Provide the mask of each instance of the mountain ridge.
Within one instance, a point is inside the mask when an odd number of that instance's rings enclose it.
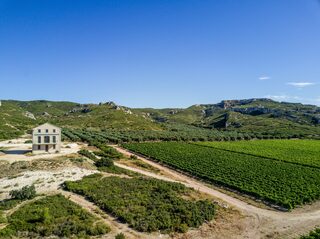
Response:
[[[250,99],[226,100],[213,104],[195,104],[185,108],[165,108],[161,109],[151,108],[132,108],[119,105],[111,101],[107,102],[101,102],[97,104],[82,104],[74,102],[64,101],[35,100],[31,101],[3,100],[0,109],[0,138],[4,139],[21,135],[29,130],[36,125],[45,122],[50,122],[58,125],[62,127],[94,129],[131,130],[167,130],[173,125],[182,125],[186,127],[196,127],[210,130],[224,130],[242,132],[255,132],[263,134],[270,134],[291,131],[297,135],[320,135],[320,107],[313,105],[307,105],[299,103],[279,102],[266,98],[252,98]]]

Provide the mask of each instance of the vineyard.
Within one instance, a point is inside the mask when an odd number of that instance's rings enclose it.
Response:
[[[88,238],[91,236],[98,236],[110,232],[110,227],[90,213],[61,195],[54,195],[42,198],[38,200],[32,201],[20,207],[10,215],[8,217],[8,225],[4,228],[0,230],[0,238]]]
[[[298,165],[276,160],[272,160],[250,155],[186,143],[170,142],[159,142],[157,143],[131,143],[123,145],[128,149],[142,154],[178,169],[196,176],[212,183],[230,188],[255,197],[268,202],[285,208],[289,210],[297,206],[314,201],[320,198],[320,169]]]
[[[268,139],[273,138],[282,139],[286,139],[297,136],[285,134],[272,135],[255,133],[253,132],[241,133],[233,131],[220,131],[212,129],[207,129],[191,126],[180,125],[178,124],[172,125],[168,124],[164,130],[117,130],[107,129],[99,130],[77,129],[72,129],[68,128],[63,129],[64,138],[74,141],[84,141],[88,142],[93,141],[103,143],[120,143],[135,142],[158,141],[229,141],[244,140],[255,139]]]
[[[320,140],[261,140],[256,140],[254,141],[249,141],[227,142],[200,142],[196,144],[229,151],[236,152],[274,159],[282,161],[298,164],[316,167],[320,168]]]
[[[151,232],[160,230],[164,232],[171,232],[173,231],[184,232],[190,227],[198,227],[205,222],[213,219],[214,213],[214,204],[207,200],[200,200],[196,201],[184,199],[191,190],[181,184],[162,181],[160,180],[142,177],[125,178],[113,177],[102,177],[102,175],[96,174],[95,175],[85,176],[82,180],[74,182],[69,181],[65,182],[65,189],[83,195],[92,201],[105,211],[116,217],[120,221],[128,224],[133,228],[139,231],[146,232]]]

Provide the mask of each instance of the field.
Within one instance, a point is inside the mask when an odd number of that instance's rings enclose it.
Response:
[[[155,179],[139,177],[130,178],[108,177],[103,177],[99,174],[94,175],[88,176],[79,181],[65,183],[65,189],[83,195],[92,201],[105,211],[118,218],[119,221],[126,223],[133,228],[139,231],[146,232],[159,231],[169,232],[173,231],[184,232],[190,227],[198,227],[206,221],[212,220],[214,215],[214,204],[206,200],[193,201],[185,199],[181,196],[187,196],[191,190],[181,184],[162,181]]]
[[[248,141],[226,142],[207,142],[195,143],[197,144],[219,149],[253,155],[262,157],[266,157],[272,159],[304,165],[317,167],[320,168],[320,140],[266,140],[264,141],[256,140],[253,141]]]
[[[110,231],[110,228],[92,215],[61,195],[56,195],[52,196],[49,196],[24,205],[7,218],[8,224],[4,229],[0,230],[0,238],[24,237],[33,238],[50,236],[54,235],[60,238],[78,237],[83,238],[87,236],[94,236],[104,234]]]
[[[297,206],[314,201],[320,198],[320,169],[274,160],[267,159],[256,156],[219,149],[186,143],[168,142],[160,142],[156,143],[141,143],[125,144],[124,146],[129,149],[147,156],[178,169],[206,180],[215,184],[227,187],[253,196],[276,205],[289,209],[291,209]]]

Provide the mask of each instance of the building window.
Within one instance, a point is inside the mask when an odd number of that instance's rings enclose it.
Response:
[[[38,129],[38,133],[41,133],[41,129]]]
[[[55,150],[56,149],[56,145],[53,145],[53,149]]]
[[[53,133],[56,133],[56,129],[53,129]]]
[[[44,143],[50,143],[50,137],[49,136],[45,136],[44,139]]]
[[[40,144],[39,146],[38,144],[38,150],[42,149],[41,148]]]
[[[38,136],[38,143],[41,143],[41,136]]]
[[[46,133],[50,132],[48,131],[50,130],[46,129]]]
[[[56,143],[56,136],[53,136],[53,143]]]

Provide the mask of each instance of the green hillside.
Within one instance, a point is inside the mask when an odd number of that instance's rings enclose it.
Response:
[[[24,134],[34,126],[46,122],[50,122],[65,128],[97,130],[130,131],[149,131],[148,135],[158,131],[174,132],[184,130],[179,134],[167,138],[193,138],[185,134],[199,135],[194,131],[201,130],[201,135],[211,135],[210,130],[221,131],[225,136],[227,131],[251,135],[264,138],[309,137],[320,138],[320,108],[316,106],[291,103],[281,103],[266,99],[249,99],[247,100],[231,100],[223,101],[217,104],[200,104],[191,106],[187,108],[168,108],[164,109],[142,108],[133,109],[110,102],[95,104],[82,104],[71,102],[56,102],[43,100],[35,101],[17,101],[11,100],[3,101],[0,110],[0,139],[10,139]],[[208,133],[203,131],[208,129]],[[164,135],[174,135],[170,133]]]

